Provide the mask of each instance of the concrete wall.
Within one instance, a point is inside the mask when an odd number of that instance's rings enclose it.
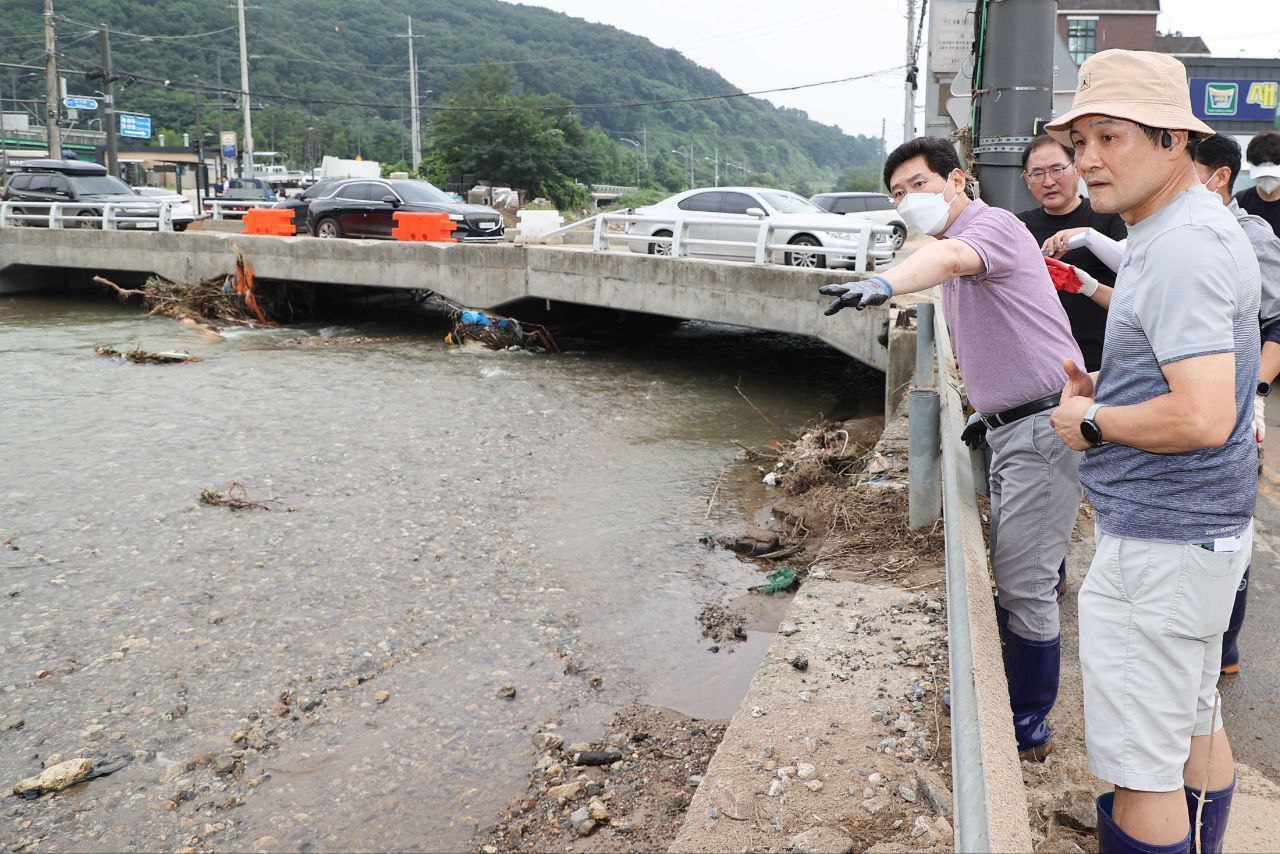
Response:
[[[886,310],[846,311],[831,319],[821,313],[827,299],[816,293],[821,285],[858,278],[848,271],[809,270],[706,260],[677,259],[626,252],[599,253],[550,246],[437,244],[254,236],[207,232],[169,233],[0,228],[0,291],[30,288],[32,280],[15,268],[154,273],[174,281],[192,281],[232,271],[234,260],[231,243],[242,248],[260,278],[314,283],[409,289],[428,289],[469,307],[497,309],[524,296],[736,325],[818,338],[861,362],[884,371],[888,352],[876,340],[888,315]]]

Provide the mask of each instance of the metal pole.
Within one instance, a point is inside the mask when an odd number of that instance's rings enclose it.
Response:
[[[1021,178],[1021,151],[1032,138],[1037,119],[1046,119],[1052,115],[1053,62],[1057,0],[1019,0],[1015,2],[993,2],[987,8],[987,23],[983,42],[985,49],[980,93],[976,94],[980,122],[974,130],[973,153],[982,196],[987,203],[1015,212],[1032,208],[1036,204]]]
[[[417,177],[421,163],[421,134],[418,89],[418,75],[415,57],[411,15],[408,19],[409,67],[411,107],[411,129],[412,147],[411,158],[412,174]]]
[[[57,64],[56,41],[53,17],[53,0],[44,0],[44,18],[46,65],[46,127],[48,154],[51,159],[62,159],[60,119],[60,100]]]
[[[115,177],[120,177],[119,170],[117,121],[113,93],[113,82],[115,78],[113,74],[109,30],[106,24],[101,24],[99,32],[102,68],[102,77],[104,100],[104,129],[106,133],[105,143],[106,165],[109,174]]]
[[[244,135],[242,142],[242,162],[241,177],[252,178],[254,174],[253,143],[249,89],[249,72],[245,20],[244,0],[237,0],[237,5],[239,28],[239,39],[241,74],[241,99],[243,115]]]
[[[917,304],[916,333],[916,363],[914,381],[914,387],[922,389],[934,388],[936,384],[934,365],[935,336],[934,331],[934,305],[930,302]]]
[[[909,461],[909,528],[917,530],[935,525],[941,515],[941,481],[940,400],[937,390],[915,389],[908,393]]]
[[[906,77],[904,84],[904,142],[915,137],[914,116],[915,86],[915,75],[913,71],[915,65],[914,46],[915,14],[915,0],[907,0],[906,49],[905,57]]]
[[[207,191],[207,178],[205,174],[205,161],[203,137],[204,136],[201,107],[202,103],[202,88],[199,78],[196,78],[195,103],[197,140],[196,151],[197,155],[196,176],[196,214],[203,214],[203,206],[202,197]]]

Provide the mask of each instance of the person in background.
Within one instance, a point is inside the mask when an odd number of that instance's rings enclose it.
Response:
[[[1113,286],[1116,274],[1086,248],[1066,249],[1066,241],[1074,234],[1090,227],[1117,241],[1127,238],[1127,228],[1119,215],[1095,213],[1089,201],[1078,193],[1079,176],[1073,164],[1073,153],[1048,135],[1041,135],[1028,144],[1022,155],[1023,177],[1030,191],[1040,206],[1017,214],[1045,252],[1088,273],[1103,286]],[[1095,371],[1100,367],[1107,315],[1105,308],[1093,299],[1078,292],[1059,290],[1058,294],[1071,326],[1072,334],[1080,346],[1086,371]]]
[[[835,298],[825,312],[881,305],[897,294],[915,293],[940,285],[943,314],[950,330],[967,395],[976,412],[961,438],[974,447],[984,434],[991,449],[990,480],[991,514],[990,555],[999,595],[1000,633],[1017,745],[1022,758],[1042,761],[1053,748],[1046,718],[1056,701],[1060,669],[1060,619],[1055,585],[1082,498],[1077,474],[1080,453],[1066,449],[1051,428],[1049,413],[1057,404],[1065,380],[1064,361],[1081,359],[1036,240],[1013,214],[971,198],[955,148],[945,138],[921,137],[900,145],[886,160],[882,177],[900,214],[912,230],[938,238],[892,268],[864,280],[822,287],[819,292]]]
[[[1258,134],[1251,140],[1246,150],[1246,155],[1251,165],[1250,174],[1256,185],[1236,193],[1236,200],[1245,211],[1263,218],[1270,224],[1275,233],[1280,234],[1280,132],[1267,131]]]
[[[1230,194],[1241,166],[1241,151],[1238,143],[1230,136],[1216,134],[1199,142],[1194,151],[1195,167],[1199,178],[1206,188],[1220,196],[1240,225],[1253,248],[1259,263],[1262,293],[1260,323],[1262,345],[1257,394],[1255,398],[1255,437],[1260,447],[1265,435],[1264,409],[1266,396],[1280,371],[1280,242],[1272,228],[1262,217],[1245,212]],[[1231,618],[1223,638],[1220,673],[1227,675],[1238,673],[1240,668],[1238,641],[1245,617],[1251,565],[1246,569],[1237,591]]]
[[[1222,639],[1251,552],[1258,471],[1257,447],[1252,425],[1259,358],[1260,273],[1257,258],[1236,219],[1199,181],[1191,154],[1195,141],[1214,134],[1192,111],[1185,65],[1167,54],[1112,49],[1093,54],[1082,65],[1072,108],[1045,127],[1056,139],[1072,145],[1095,210],[1120,213],[1130,230],[1109,311],[1102,367],[1096,376],[1066,364],[1069,380],[1051,420],[1064,445],[1085,452],[1079,475],[1096,513],[1096,554],[1079,593],[1079,634],[1088,763],[1091,773],[1115,787],[1097,799],[1099,851],[1172,854],[1221,852],[1237,778],[1217,690]]]

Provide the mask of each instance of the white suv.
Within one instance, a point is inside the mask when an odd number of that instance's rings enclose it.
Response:
[[[850,214],[869,220],[878,225],[892,226],[894,230],[893,245],[894,250],[900,249],[906,240],[908,232],[908,227],[897,213],[889,197],[885,194],[872,192],[832,192],[812,196],[810,200],[828,212],[839,214]]]

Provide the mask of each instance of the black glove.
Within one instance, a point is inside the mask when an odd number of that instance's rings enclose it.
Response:
[[[892,286],[882,276],[873,276],[865,280],[843,284],[828,285],[819,289],[820,294],[837,297],[828,306],[824,312],[828,317],[846,307],[852,307],[861,310],[869,306],[878,306],[888,301],[894,294]]]
[[[961,435],[962,441],[972,450],[978,450],[985,441],[985,436],[988,429],[980,414],[976,413],[969,418]]]

